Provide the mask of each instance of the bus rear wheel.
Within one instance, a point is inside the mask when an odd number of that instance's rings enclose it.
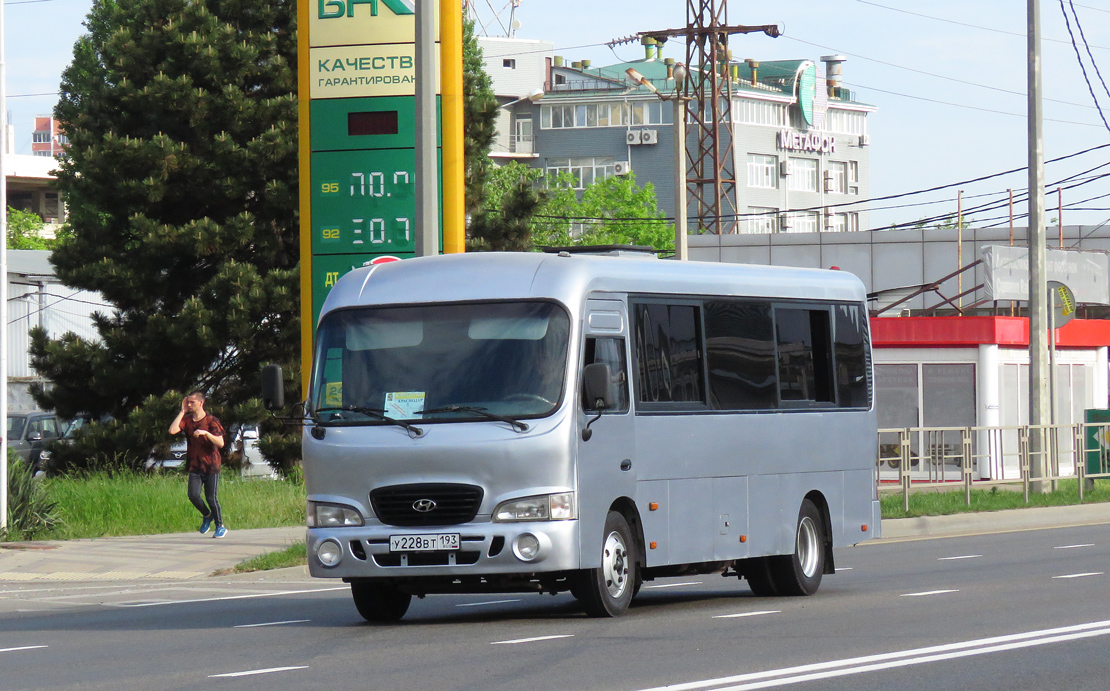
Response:
[[[601,564],[600,568],[585,570],[579,574],[579,582],[572,592],[579,600],[590,617],[614,617],[623,614],[628,608],[634,594],[639,577],[636,547],[627,521],[620,512],[610,511],[607,516],[603,533]]]
[[[821,582],[825,564],[825,545],[827,530],[822,514],[809,499],[804,499],[801,505],[796,532],[795,549],[793,554],[771,558],[770,569],[777,592],[781,595],[807,596],[816,593]]]
[[[369,622],[380,623],[394,622],[400,620],[406,613],[411,602],[411,595],[400,591],[395,585],[370,581],[356,581],[351,583],[352,596],[356,607],[360,615]]]

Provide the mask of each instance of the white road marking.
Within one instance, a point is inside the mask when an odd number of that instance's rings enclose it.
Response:
[[[672,583],[652,585],[643,586],[642,590],[643,589],[658,589],[678,587],[687,586],[698,585],[703,582],[683,582],[681,583]]]
[[[510,644],[516,644],[534,642],[573,637],[573,634],[563,634],[561,635],[553,635],[536,637],[503,641],[491,642],[491,645]]]
[[[713,618],[735,618],[755,616],[776,613],[780,613],[782,610],[769,610],[767,611],[757,611],[714,616]]]
[[[1110,619],[1085,624],[1021,633],[881,654],[816,663],[785,668],[651,688],[642,691],[689,691],[714,687],[714,691],[745,691],[900,667],[1024,648],[1092,637],[1110,635]]]
[[[941,561],[948,560],[960,560],[967,559],[980,558],[984,555],[976,554],[974,555],[965,555],[937,558]]]
[[[272,673],[304,669],[308,669],[308,666],[290,666],[283,667],[253,670],[231,673],[207,675],[211,678],[226,678],[239,677]]]
[[[1054,549],[1069,549],[1089,547],[1093,547],[1095,545],[1092,543],[1085,543],[1081,544],[1078,544],[1059,546],[1054,547]]]
[[[0,653],[8,652],[12,652],[37,649],[43,649],[49,647],[46,645],[35,645],[31,646],[27,646],[8,648],[4,649],[0,649]]]
[[[467,603],[457,604],[456,607],[471,607],[487,605],[491,605],[509,603],[521,602],[521,599],[508,599],[504,600],[492,601],[485,602]]]
[[[1068,579],[1103,575],[1103,572],[1089,572],[1087,573],[1080,573],[1064,575],[1056,576],[1051,577],[1054,579]]]
[[[209,602],[258,598],[297,594],[317,593],[342,590],[348,590],[348,585],[338,587],[298,590],[280,591],[242,595],[191,599],[185,600],[121,603],[105,603],[105,606],[116,607],[146,607]]]
[[[900,597],[916,597],[950,593],[959,592],[959,589],[944,589],[940,590],[926,591],[921,592],[904,594],[900,595]]]
[[[264,627],[280,625],[311,622],[308,620],[289,620],[287,621],[282,621],[262,623],[239,625],[234,626],[234,628],[247,628]]]
[[[839,572],[840,571],[848,571],[853,570],[853,567],[839,567],[835,568],[835,571]]]

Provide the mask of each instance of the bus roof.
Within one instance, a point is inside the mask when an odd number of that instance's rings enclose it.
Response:
[[[866,299],[864,286],[856,276],[845,271],[707,262],[658,260],[652,257],[551,254],[519,252],[485,252],[425,257],[364,267],[349,272],[336,283],[324,304],[323,313],[343,307],[395,304],[435,303],[503,299],[552,298],[572,307],[593,291],[701,296],[728,296],[847,301],[860,302]]]

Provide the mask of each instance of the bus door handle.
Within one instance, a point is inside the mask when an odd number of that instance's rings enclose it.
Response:
[[[620,464],[620,469],[623,471],[629,471],[632,467],[632,463],[630,459],[623,459]]]

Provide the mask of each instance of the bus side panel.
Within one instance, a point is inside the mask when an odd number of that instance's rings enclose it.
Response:
[[[714,506],[712,501],[714,478],[696,478],[692,479],[671,480],[669,490],[671,500],[670,513],[671,536],[670,555],[670,563],[694,563],[707,561],[714,551],[714,537],[715,533]]]
[[[784,553],[787,546],[793,547],[794,537],[794,519],[787,520],[787,516],[796,516],[797,508],[786,509],[787,505],[793,503],[793,499],[784,496],[784,474],[756,475],[749,478],[751,501],[750,505],[749,548],[751,556],[761,556]]]
[[[669,481],[663,480],[654,481],[638,481],[636,492],[636,502],[642,520],[644,533],[645,565],[651,567],[670,563],[670,525],[671,505],[669,490]],[[656,505],[658,509],[652,510],[651,505]]]
[[[737,559],[746,557],[748,552],[748,542],[740,542],[740,536],[746,536],[748,531],[748,482],[746,477],[719,477],[713,479],[714,533],[715,548],[713,557],[714,561]]]
[[[855,544],[868,539],[879,537],[881,527],[873,515],[872,503],[875,497],[875,479],[873,470],[858,470],[845,472],[845,509],[843,533],[834,535],[834,545],[838,547]],[[862,529],[866,524],[867,530]]]

